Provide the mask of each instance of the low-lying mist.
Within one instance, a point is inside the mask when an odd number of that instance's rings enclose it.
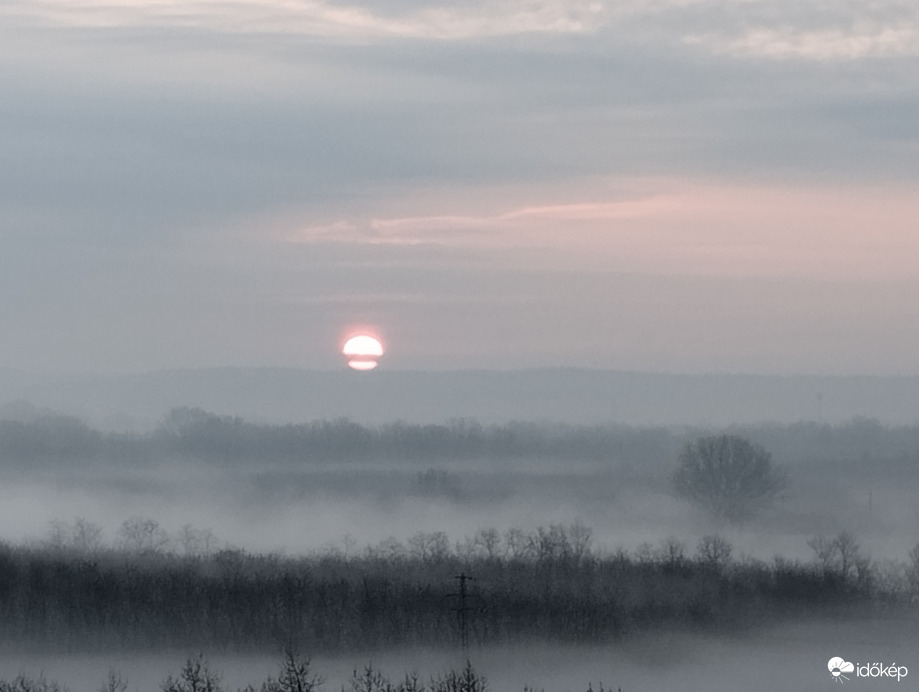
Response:
[[[6,568],[64,579],[44,602],[45,621],[16,606],[5,617],[7,635],[0,679],[41,670],[76,689],[97,689],[108,667],[120,668],[138,689],[153,689],[189,655],[204,650],[231,690],[272,673],[282,642],[275,638],[286,613],[302,612],[236,596],[211,601],[227,604],[226,626],[200,630],[192,613],[206,605],[188,601],[177,636],[162,622],[130,628],[129,610],[102,609],[102,620],[69,621],[62,594],[99,577],[113,589],[140,589],[142,582],[120,581],[128,574],[150,574],[151,602],[182,600],[198,586],[155,597],[163,575],[234,589],[228,575],[246,575],[243,584],[270,584],[278,573],[362,584],[367,596],[409,574],[407,607],[420,608],[416,587],[433,593],[425,627],[400,644],[393,632],[414,632],[411,619],[386,620],[375,630],[354,614],[326,618],[348,642],[348,652],[307,645],[330,690],[345,686],[353,670],[372,660],[395,679],[415,669],[427,676],[462,663],[450,598],[457,574],[467,570],[480,578],[474,587],[502,605],[479,619],[507,635],[491,639],[473,630],[469,654],[494,690],[574,690],[601,682],[614,689],[806,689],[833,682],[826,668],[827,657],[911,663],[908,643],[918,636],[911,596],[918,583],[919,427],[890,428],[864,419],[842,424],[763,424],[722,429],[567,425],[524,423],[486,426],[464,420],[434,426],[400,422],[372,428],[344,420],[266,426],[192,409],[177,409],[146,434],[102,433],[73,418],[38,411],[0,422],[0,537]],[[680,497],[673,481],[681,449],[702,434],[741,435],[766,449],[788,476],[784,493],[743,521],[731,523]],[[592,573],[618,569],[618,578],[601,577],[577,593],[609,588],[620,621],[592,621],[608,605],[581,603],[582,616],[565,616],[563,591]],[[238,630],[247,603],[266,635],[255,643],[240,635],[249,653],[228,653],[218,637]],[[524,577],[545,581],[551,600],[515,611],[511,597]],[[547,631],[534,616],[543,611],[560,620]],[[589,562],[568,562],[581,544],[589,547]],[[177,650],[163,649],[163,641],[182,642]],[[576,633],[589,621],[597,631]],[[92,605],[74,592],[73,603]],[[571,627],[567,644],[556,639]],[[304,612],[326,612],[313,603]],[[131,640],[136,652],[120,649]]]
[[[144,435],[104,434],[68,417],[46,416],[0,422],[0,538],[16,542],[46,540],[54,520],[70,522],[79,517],[101,527],[104,540],[113,543],[124,520],[134,517],[153,519],[173,535],[186,525],[209,530],[225,544],[254,551],[308,552],[336,547],[353,551],[392,538],[404,540],[419,530],[444,532],[454,542],[485,528],[534,530],[537,526],[581,521],[593,528],[595,544],[611,551],[674,538],[692,546],[705,534],[727,535],[738,553],[770,560],[776,554],[799,559],[809,558],[808,538],[847,531],[857,535],[873,559],[902,558],[916,542],[919,516],[919,428],[888,428],[860,419],[845,425],[763,425],[729,429],[761,444],[788,473],[788,487],[775,503],[740,525],[723,522],[674,495],[672,476],[681,447],[705,430],[676,428],[588,427],[521,423],[490,427],[463,420],[437,426],[400,423],[374,428],[339,420],[280,426],[257,425],[192,409],[173,410],[158,428]]]
[[[777,690],[812,690],[836,687],[827,669],[827,658],[838,655],[853,662],[904,662],[913,676],[919,671],[913,644],[919,636],[914,623],[820,620],[769,625],[754,633],[709,634],[682,632],[658,633],[611,645],[589,646],[534,645],[473,648],[469,656],[492,692],[523,692],[525,687],[533,691],[558,692],[598,692],[601,682],[604,690],[627,692],[678,690],[685,692],[773,692]],[[121,673],[129,684],[129,690],[158,690],[166,675],[178,673],[188,653],[174,652],[153,654],[29,655],[0,663],[0,679],[25,672],[61,681],[74,691],[98,689],[110,668]],[[396,682],[412,671],[424,682],[450,668],[459,669],[465,660],[456,649],[401,648],[384,651],[368,651],[345,655],[313,655],[310,669],[326,681],[318,688],[327,692],[352,691],[349,681],[369,664]],[[224,689],[234,690],[277,674],[279,655],[231,655],[214,652],[207,656],[211,668],[221,674]],[[859,680],[852,682],[855,689],[873,692],[914,688],[909,675],[903,682]]]

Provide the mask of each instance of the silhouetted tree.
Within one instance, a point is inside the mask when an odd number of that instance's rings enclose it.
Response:
[[[786,474],[772,463],[771,455],[764,449],[737,435],[705,436],[687,444],[680,456],[678,468],[674,475],[674,486],[678,494],[721,518],[734,523],[748,519],[759,509],[770,504],[787,485]]]
[[[432,692],[488,692],[489,688],[486,678],[477,672],[467,659],[465,666],[459,671],[451,670],[444,674],[432,678],[430,688]]]
[[[110,669],[105,680],[97,692],[126,692],[128,687],[128,681],[122,676],[120,672]]]
[[[83,552],[91,552],[100,550],[103,546],[102,536],[103,532],[101,527],[79,516],[72,524],[56,519],[50,522],[48,537],[46,542],[49,547],[60,550],[71,549]]]
[[[312,692],[321,686],[324,682],[321,677],[312,673],[310,661],[306,659],[302,659],[289,650],[284,655],[278,679],[270,678],[261,686],[261,692]]]
[[[165,692],[221,692],[221,675],[210,670],[207,662],[202,654],[195,658],[188,658],[178,678],[174,678],[171,673],[162,684],[161,689]]]
[[[445,532],[440,531],[435,532],[418,532],[408,539],[408,548],[410,557],[424,561],[443,561],[450,553],[450,545],[448,537]]]
[[[0,679],[0,692],[69,692],[69,688],[52,680],[47,680],[42,674],[37,678],[29,678],[21,674],[9,682]]]
[[[723,566],[729,562],[733,549],[731,544],[721,536],[715,534],[703,536],[698,542],[696,554],[698,560],[704,564],[718,567]]]
[[[870,559],[859,555],[860,547],[853,534],[847,531],[843,531],[834,538],[829,538],[822,536],[816,536],[808,541],[808,546],[812,549],[824,575],[834,574],[844,581],[853,581],[861,586],[865,586],[865,581],[870,578],[869,574]]]
[[[184,524],[176,534],[175,541],[180,548],[183,554],[190,556],[210,555],[218,544],[218,540],[211,529],[198,529],[190,524]]]
[[[165,530],[161,528],[156,520],[138,517],[131,517],[123,522],[118,531],[121,547],[130,552],[153,552],[161,550],[168,545],[169,537]]]
[[[498,557],[501,543],[501,537],[498,531],[493,528],[479,530],[475,535],[473,539],[473,544],[477,550],[481,551],[482,554],[489,559],[493,559]]]

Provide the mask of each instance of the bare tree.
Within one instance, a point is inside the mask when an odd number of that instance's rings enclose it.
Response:
[[[174,678],[171,673],[161,685],[162,692],[222,692],[220,674],[210,670],[207,661],[202,654],[195,658],[188,658],[178,678]]]
[[[133,517],[124,521],[118,531],[122,547],[129,552],[142,552],[159,551],[165,548],[169,541],[169,537],[165,530],[160,527],[156,520],[137,517]]]
[[[501,537],[498,531],[492,528],[478,530],[473,539],[474,546],[483,553],[486,558],[493,559],[499,557],[499,550],[501,543]]]
[[[571,545],[568,534],[564,526],[560,524],[552,524],[547,528],[540,526],[529,536],[530,550],[537,561],[558,560],[571,558]]]
[[[660,563],[673,567],[684,563],[686,559],[686,544],[674,536],[669,536],[661,541],[657,553],[657,558]]]
[[[674,486],[679,495],[708,510],[721,519],[736,523],[749,519],[757,510],[769,505],[787,485],[786,474],[772,463],[771,455],[764,449],[737,435],[720,435],[700,438],[686,445],[680,457],[679,466],[674,475]]]
[[[102,548],[102,528],[82,517],[77,517],[72,524],[57,519],[50,521],[49,535],[47,541],[49,547],[60,550],[67,549],[72,549],[83,552],[93,552]]]
[[[579,561],[590,555],[593,536],[593,530],[584,524],[579,517],[575,522],[568,527],[568,535],[573,557]]]
[[[703,536],[698,543],[696,552],[697,558],[700,562],[713,566],[724,566],[729,562],[733,551],[732,545],[723,537],[716,534]]]
[[[73,546],[78,550],[86,552],[91,552],[99,550],[102,546],[102,528],[92,522],[86,520],[85,518],[79,517],[74,522],[72,532],[72,538]]]
[[[814,552],[817,561],[820,566],[823,573],[827,574],[833,571],[837,555],[838,548],[835,540],[824,536],[815,536],[808,540],[807,544]]]
[[[372,558],[380,558],[394,561],[404,559],[408,554],[405,546],[401,541],[391,536],[382,540],[376,546],[368,546],[365,552],[366,556]]]
[[[450,547],[449,540],[446,534],[440,530],[436,532],[418,532],[408,539],[408,543],[409,553],[412,558],[419,559],[423,561],[440,561],[446,558],[450,552]]]
[[[126,692],[128,686],[128,682],[121,674],[121,673],[110,668],[107,676],[98,692]]]
[[[452,669],[446,673],[432,678],[430,686],[431,692],[488,692],[489,688],[486,678],[476,671],[467,659],[465,666],[458,671]]]
[[[835,541],[838,550],[840,571],[845,578],[848,578],[852,572],[856,570],[860,559],[859,554],[860,547],[853,534],[847,531],[844,531],[836,537]]]
[[[56,681],[46,679],[42,673],[36,678],[30,678],[21,673],[9,682],[0,679],[0,692],[69,692],[69,688],[60,684]]]
[[[70,546],[71,532],[71,527],[65,522],[59,519],[55,519],[50,522],[47,541],[47,545],[53,549],[58,550],[62,550]]]
[[[211,555],[218,543],[216,536],[211,529],[207,528],[203,529],[199,529],[190,524],[184,524],[175,537],[175,542],[181,549],[184,555],[195,557],[200,556]]]
[[[517,560],[530,558],[531,556],[529,541],[526,534],[519,528],[513,527],[505,530],[504,537],[505,553],[509,559]]]
[[[808,541],[808,545],[814,552],[824,574],[836,573],[847,580],[854,578],[858,583],[863,583],[870,578],[870,560],[859,555],[860,547],[853,534],[844,530],[833,539],[822,536],[816,536]]]
[[[277,679],[271,677],[261,686],[261,692],[312,692],[321,686],[325,680],[312,672],[310,660],[301,658],[288,649],[284,655],[281,665],[281,670]]]

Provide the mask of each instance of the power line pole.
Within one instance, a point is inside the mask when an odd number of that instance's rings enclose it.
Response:
[[[473,609],[467,606],[468,595],[467,586],[467,582],[472,581],[476,581],[474,577],[467,575],[462,571],[461,574],[453,577],[459,581],[459,593],[450,595],[458,598],[458,606],[454,609],[457,614],[461,637],[461,644],[464,657],[468,659],[468,647],[469,643],[468,628],[468,613]]]

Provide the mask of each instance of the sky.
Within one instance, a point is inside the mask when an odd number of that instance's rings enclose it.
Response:
[[[919,6],[914,0],[501,0],[249,1],[5,0],[0,12],[0,367],[53,372],[126,372],[222,366],[276,366],[332,370],[345,367],[339,345],[355,330],[368,327],[383,336],[387,350],[381,369],[582,367],[637,371],[917,375],[919,367]]]

